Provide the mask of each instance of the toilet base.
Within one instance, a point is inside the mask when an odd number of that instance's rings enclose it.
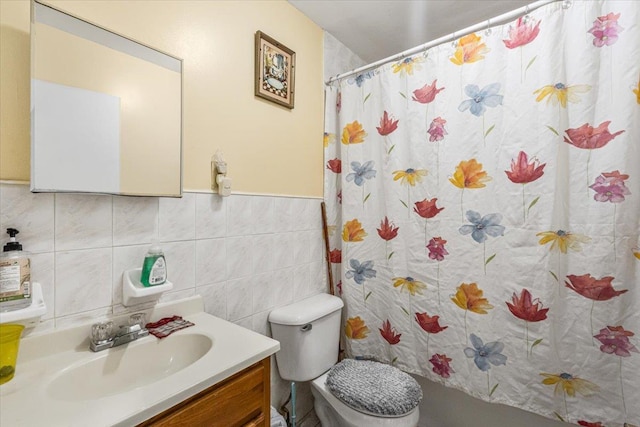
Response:
[[[419,412],[418,408],[401,417],[379,417],[363,413],[355,410],[343,403],[332,394],[325,385],[327,372],[321,376],[312,381],[311,386],[311,390],[314,397],[314,408],[319,419],[323,427],[414,427],[418,426]]]

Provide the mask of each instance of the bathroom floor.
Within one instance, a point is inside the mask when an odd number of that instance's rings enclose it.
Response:
[[[306,414],[297,425],[299,427],[320,427],[321,425],[319,420],[315,412],[313,410]]]

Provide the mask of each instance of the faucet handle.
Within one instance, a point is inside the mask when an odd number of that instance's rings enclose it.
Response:
[[[92,325],[91,334],[91,340],[95,343],[101,343],[106,342],[113,338],[113,322],[109,321],[107,322],[103,322]]]
[[[145,313],[140,312],[142,313],[138,313],[132,314],[129,318],[129,324],[130,326],[139,325],[140,329],[144,329],[146,324],[146,317]]]

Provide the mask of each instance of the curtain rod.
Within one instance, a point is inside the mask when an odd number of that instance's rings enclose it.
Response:
[[[466,35],[489,27],[492,23],[497,24],[508,21],[537,9],[548,4],[560,1],[566,2],[568,0],[538,0],[528,5],[487,20],[426,43],[369,64],[335,76],[324,83],[328,85],[335,81],[379,66],[394,61],[404,58],[438,45],[457,39]]]

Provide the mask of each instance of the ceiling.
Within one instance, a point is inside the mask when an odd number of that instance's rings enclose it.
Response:
[[[325,30],[336,38],[367,63],[377,61],[478,23],[532,3],[533,0],[287,0],[294,6]]]

